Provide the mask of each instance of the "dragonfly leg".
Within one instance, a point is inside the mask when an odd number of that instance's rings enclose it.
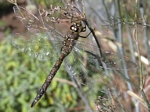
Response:
[[[79,35],[79,37],[83,38],[87,38],[92,32],[90,32],[87,36],[83,36]]]

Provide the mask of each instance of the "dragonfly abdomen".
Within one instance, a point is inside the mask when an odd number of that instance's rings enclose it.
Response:
[[[52,80],[56,74],[61,65],[63,61],[66,56],[66,55],[62,53],[59,58],[50,72],[45,81],[38,93],[35,98],[31,105],[31,107],[33,107],[43,95],[46,91]]]

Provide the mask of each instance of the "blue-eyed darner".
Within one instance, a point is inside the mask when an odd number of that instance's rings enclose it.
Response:
[[[60,7],[56,7],[49,11],[41,10],[39,12],[39,17],[36,16],[31,13],[23,8],[23,7],[16,6],[14,7],[14,11],[18,19],[25,24],[25,26],[28,30],[31,33],[27,34],[16,34],[13,39],[12,37],[11,39],[12,43],[22,51],[25,52],[33,57],[38,58],[42,60],[48,60],[52,58],[50,57],[56,57],[58,58],[55,64],[47,78],[41,88],[31,106],[33,107],[35,105],[45,92],[62,63],[65,58],[73,59],[74,63],[78,60],[85,68],[87,65],[92,67],[94,68],[98,63],[100,67],[103,67],[103,63],[104,64],[106,65],[105,69],[109,69],[122,70],[124,68],[119,65],[123,62],[122,61],[121,57],[112,53],[103,51],[102,56],[99,55],[99,50],[100,49],[95,46],[89,44],[82,41],[77,41],[80,36],[80,32],[85,32],[86,28],[84,22],[85,17],[84,16],[75,6],[71,4],[67,4],[67,7],[63,9]],[[64,35],[54,28],[51,23],[54,22],[60,23],[62,19],[52,17],[48,17],[56,11],[60,10],[66,18],[70,20],[71,24],[69,29],[66,35]],[[136,68],[136,64],[132,62],[129,58],[125,57],[127,64],[127,69],[132,69]],[[89,56],[86,60],[88,60],[86,64],[81,61],[85,60],[85,59],[84,54],[90,55]],[[51,54],[51,49],[57,51],[58,55],[57,57],[57,54]],[[80,65],[74,65],[75,69],[80,69],[81,71]]]

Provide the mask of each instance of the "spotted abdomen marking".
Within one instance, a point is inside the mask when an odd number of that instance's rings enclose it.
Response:
[[[55,64],[52,70],[51,70],[44,83],[39,91],[31,105],[32,108],[35,104],[36,104],[46,91],[52,80],[60,67],[63,61],[63,60],[66,56],[63,54],[61,54],[59,58]]]

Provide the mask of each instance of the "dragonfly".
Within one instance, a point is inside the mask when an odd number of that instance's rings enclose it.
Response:
[[[95,60],[101,61],[108,65],[108,69],[119,69],[112,65],[117,65],[117,59],[121,62],[122,62],[121,57],[113,56],[113,54],[109,54],[105,52],[103,52],[103,56],[105,56],[107,61],[107,57],[115,57],[116,62],[113,63],[113,60],[110,64],[108,60],[108,64],[104,59],[98,58],[97,57],[99,54],[99,48],[96,46],[91,45],[88,43],[83,42],[78,40],[80,36],[81,37],[84,37],[79,34],[86,31],[86,25],[84,22],[85,17],[77,7],[71,4],[67,3],[67,7],[63,9],[60,7],[56,7],[52,8],[52,6],[50,11],[40,10],[39,9],[39,14],[40,16],[38,17],[28,11],[24,8],[19,6],[18,5],[13,8],[17,18],[22,22],[30,33],[28,34],[17,34],[11,38],[11,43],[12,41],[13,45],[20,49],[21,51],[26,53],[33,57],[38,58],[42,60],[48,60],[52,58],[50,57],[57,57],[57,56],[50,53],[50,49],[54,50],[54,47],[57,50],[59,55],[57,60],[50,72],[41,88],[38,92],[34,100],[31,105],[32,108],[40,99],[46,91],[60,67],[62,63],[68,56],[68,55],[72,56],[75,60],[80,60],[78,61],[82,63],[83,59],[85,59],[83,55],[83,53],[85,53],[90,54],[90,58],[87,59],[89,63],[92,67]],[[63,16],[64,16],[71,21],[70,29],[68,31],[66,35],[64,35],[57,30],[51,25],[50,26],[50,22],[54,22],[59,23],[61,22],[61,19],[52,17],[50,19],[49,15],[51,15],[57,11],[60,10],[63,12]],[[132,69],[136,67],[136,63],[132,63],[133,68],[129,67],[126,69]],[[130,60],[126,60],[128,64],[128,62],[133,62]],[[123,68],[118,68],[121,69],[125,69]],[[102,67],[101,63],[100,66]],[[77,58],[80,57],[80,59]]]

